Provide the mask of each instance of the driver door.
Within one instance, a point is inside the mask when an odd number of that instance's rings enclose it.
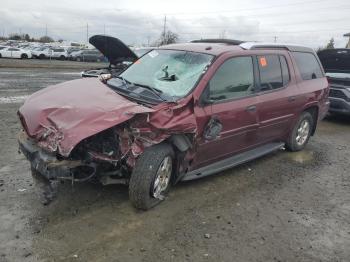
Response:
[[[243,56],[239,57],[232,57],[223,62],[209,82],[202,96],[204,95],[202,108],[195,110],[197,122],[205,123],[203,134],[197,138],[197,152],[191,170],[196,169],[226,158],[245,150],[253,146],[257,143],[258,117],[257,116],[257,98],[255,94],[254,67],[253,58],[250,56]]]

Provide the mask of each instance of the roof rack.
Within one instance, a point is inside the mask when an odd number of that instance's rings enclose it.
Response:
[[[254,49],[285,49],[290,51],[303,52],[314,52],[313,49],[308,47],[295,45],[293,44],[271,43],[265,42],[264,42],[245,42],[238,45],[241,47],[241,48],[249,50]]]
[[[197,40],[192,40],[191,43],[221,43],[231,45],[239,45],[243,43],[244,43],[244,41],[231,39],[201,39]]]

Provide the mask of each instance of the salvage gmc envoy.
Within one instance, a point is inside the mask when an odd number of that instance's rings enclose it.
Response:
[[[302,150],[315,132],[318,121],[324,117],[329,107],[328,95],[329,86],[320,62],[312,49],[303,46],[207,39],[188,43],[163,46],[144,55],[118,75],[103,75],[98,78],[88,78],[70,81],[45,88],[32,95],[17,112],[24,130],[19,135],[19,148],[30,162],[33,175],[55,180],[85,181],[96,178],[103,184],[128,184],[130,201],[137,208],[147,210],[163,200],[170,187],[178,182],[204,177],[259,157],[284,147],[292,152]]]

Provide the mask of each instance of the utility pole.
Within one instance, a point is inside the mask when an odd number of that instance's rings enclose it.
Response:
[[[45,24],[45,36],[47,36],[48,35],[47,30],[47,24]]]
[[[165,14],[164,21],[164,25],[163,32],[164,38],[166,33],[166,28],[167,18]]]
[[[277,36],[274,36],[274,41],[276,44],[277,40]]]
[[[86,29],[86,42],[88,43],[89,42],[88,39],[89,37],[88,36],[89,34],[88,29],[89,31],[88,24],[87,22]]]

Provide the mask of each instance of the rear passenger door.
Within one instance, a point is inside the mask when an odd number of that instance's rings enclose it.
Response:
[[[259,72],[258,83],[259,87],[258,96],[258,103],[257,107],[259,122],[258,137],[259,143],[271,142],[277,140],[282,140],[287,133],[292,123],[293,117],[295,114],[295,109],[300,101],[296,94],[297,92],[295,79],[291,79],[291,70],[292,66],[290,58],[287,52],[285,55],[279,54],[258,55],[257,60]]]

